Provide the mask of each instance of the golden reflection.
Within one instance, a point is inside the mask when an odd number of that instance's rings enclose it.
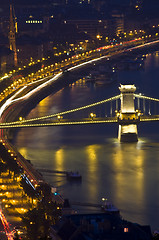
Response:
[[[49,106],[50,102],[48,101],[48,97],[45,98],[41,101],[40,102],[38,105],[37,109],[37,113],[35,113],[39,115],[40,113],[40,115],[43,114],[43,111],[48,111],[49,110]]]
[[[138,190],[142,191],[143,186],[144,182],[143,184],[144,172],[144,165],[143,167],[144,159],[144,152],[142,149],[140,152],[140,155],[137,156],[135,160],[136,168],[137,168],[136,175],[136,180],[137,180],[139,184],[136,183],[136,187],[141,189]]]
[[[58,149],[60,150],[56,151],[55,155],[55,159],[56,169],[58,169],[60,171],[64,171],[64,164],[63,166],[64,162],[64,150],[62,149]]]
[[[117,151],[114,155],[113,159],[115,167],[116,168],[120,168],[124,167],[123,158],[123,153],[120,148],[121,147],[117,148]]]
[[[47,107],[48,104],[49,106],[49,103],[48,98],[44,98],[43,100],[39,102],[39,105],[42,106]]]
[[[144,150],[138,148],[137,144],[120,144],[118,148],[116,148],[116,152],[113,157],[113,163],[116,174],[114,175],[116,179],[115,181],[116,187],[116,198],[120,200],[119,201],[130,193],[130,195],[138,196],[139,201],[144,203],[144,158],[145,160]]]
[[[89,192],[90,190],[89,194],[93,196],[92,197],[98,194],[98,186],[100,179],[97,173],[98,163],[98,156],[97,151],[98,151],[100,147],[97,145],[89,145],[91,146],[87,146],[86,149],[87,158],[85,159],[88,159],[88,168],[87,166],[88,172],[88,179],[89,179],[94,183],[90,185]]]
[[[23,148],[20,148],[19,151],[21,155],[25,158],[26,158],[27,154],[27,150],[24,146]]]
[[[97,151],[99,148],[99,146],[95,145],[91,145],[86,147],[86,152],[88,156],[87,159],[88,157],[89,163],[88,168],[90,172],[95,172],[97,168]]]

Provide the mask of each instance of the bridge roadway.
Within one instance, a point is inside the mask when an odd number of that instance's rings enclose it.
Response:
[[[103,118],[96,118],[90,119],[92,118],[73,119],[69,119],[53,120],[38,120],[27,123],[24,122],[24,123],[20,121],[11,123],[1,123],[0,126],[1,129],[13,128],[36,127],[40,127],[53,126],[57,126],[74,125],[91,124],[108,123],[113,123],[118,122],[117,118],[115,117],[107,117]]]
[[[0,129],[19,128],[34,127],[38,127],[57,126],[81,125],[96,124],[117,123],[128,125],[129,124],[138,124],[140,123],[138,122],[159,121],[159,115],[142,115],[144,116],[140,116],[140,118],[132,119],[124,119],[120,120],[116,117],[109,117],[97,118],[97,117],[90,119],[92,118],[73,119],[47,120],[36,120],[28,122],[26,124],[25,120],[24,123],[20,121],[7,123],[0,123]]]
[[[140,117],[140,122],[154,121],[159,121],[159,115],[150,115],[148,116],[144,115]]]

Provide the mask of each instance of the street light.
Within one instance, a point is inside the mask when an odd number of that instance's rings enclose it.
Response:
[[[90,116],[93,121],[93,118],[97,117],[96,116],[96,114],[92,113],[90,113]]]
[[[60,121],[63,117],[59,115],[57,115],[57,119]]]

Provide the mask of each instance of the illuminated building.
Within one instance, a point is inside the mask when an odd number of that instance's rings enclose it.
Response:
[[[16,67],[18,63],[17,56],[16,41],[15,33],[17,32],[17,24],[16,19],[14,14],[14,10],[12,5],[10,5],[10,21],[9,36],[9,45],[10,51],[11,49],[14,53],[14,64]]]

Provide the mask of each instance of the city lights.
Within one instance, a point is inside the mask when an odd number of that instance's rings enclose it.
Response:
[[[57,112],[53,111],[43,116],[39,115],[30,119],[26,119],[23,111],[19,108],[19,104],[26,106],[26,103],[36,96],[41,94],[41,90],[54,88],[66,78],[69,86],[72,91],[77,87],[88,87],[88,76],[80,76],[76,83],[71,83],[71,74],[79,72],[83,74],[81,70],[90,68],[95,69],[102,62],[106,65],[111,66],[111,73],[116,74],[119,69],[115,61],[116,57],[134,55],[141,50],[142,62],[140,66],[143,66],[145,55],[142,55],[146,48],[158,45],[159,24],[157,18],[148,18],[142,19],[145,13],[145,2],[141,0],[128,1],[118,8],[114,2],[98,0],[76,0],[76,9],[72,0],[72,6],[69,0],[63,1],[54,0],[50,5],[44,1],[42,5],[38,4],[43,11],[39,10],[36,4],[32,7],[33,3],[26,3],[26,8],[22,5],[17,11],[21,12],[21,16],[15,16],[16,11],[11,3],[7,21],[0,17],[0,29],[3,35],[9,39],[8,43],[3,46],[5,55],[0,56],[0,80],[1,86],[0,99],[1,105],[0,109],[1,147],[5,154],[1,161],[2,169],[0,179],[0,200],[1,204],[0,219],[8,240],[14,240],[16,232],[22,239],[23,230],[14,228],[10,229],[10,225],[7,220],[10,216],[16,218],[22,218],[34,211],[39,214],[37,210],[40,209],[41,225],[37,227],[38,218],[28,218],[27,228],[31,231],[36,230],[44,233],[36,238],[39,239],[45,236],[49,237],[46,226],[49,228],[51,224],[55,226],[56,221],[60,219],[64,201],[57,190],[64,185],[67,189],[67,184],[58,182],[57,188],[46,183],[43,177],[23,155],[29,158],[26,148],[21,149],[21,156],[8,139],[8,132],[12,133],[12,128],[44,127],[55,126],[67,126],[95,124],[108,124],[113,123],[118,125],[118,140],[125,143],[130,136],[137,143],[138,137],[138,122],[159,121],[159,115],[153,115],[150,110],[151,103],[158,103],[159,99],[134,93],[136,89],[135,84],[119,85],[120,94],[116,95],[111,94],[99,101],[71,107],[61,108]],[[136,175],[142,179],[144,173],[138,168],[142,168],[138,151],[136,155],[138,165],[134,167],[128,151],[129,147],[121,144],[116,151],[114,142],[108,146],[109,152],[112,144],[114,151],[107,153],[106,140],[103,148],[96,143],[85,147],[88,163],[88,171],[90,176],[91,188],[87,193],[94,201],[93,196],[99,196],[100,190],[93,183],[92,178],[99,185],[112,176],[115,184],[110,181],[110,189],[106,189],[107,193],[102,195],[116,196],[116,203],[123,198],[124,187],[128,190],[124,176],[125,166],[128,162],[131,169],[131,177]],[[96,229],[101,228],[99,232],[105,234],[105,227],[109,233],[109,227],[116,234],[122,233],[124,237],[131,232],[126,223],[121,222],[116,226],[108,221],[101,221],[97,220]],[[67,175],[65,160],[67,156],[66,150],[58,145],[59,149],[55,151],[55,164],[54,168]],[[111,165],[99,179],[98,171],[100,164],[105,166],[105,161]],[[103,197],[100,206],[101,210],[108,211],[108,199]],[[88,222],[89,231],[85,231],[86,239],[88,232],[93,236],[93,220]],[[128,161],[124,163],[121,152],[123,148],[128,157]],[[147,116],[144,111],[144,106],[145,101],[149,101],[149,108]],[[80,189],[80,185],[74,187],[70,183],[70,189]],[[111,185],[117,190],[111,195]],[[101,156],[101,149],[104,149],[104,161]],[[95,90],[97,81],[93,79],[95,84],[91,86]],[[42,102],[39,107],[44,107],[47,102]],[[2,5],[1,14],[5,13]],[[103,239],[100,235],[94,238]],[[141,101],[143,105],[143,110],[141,110]],[[81,225],[78,229],[85,229]],[[109,111],[105,108],[109,105]],[[120,0],[120,4],[125,1]],[[51,206],[54,201],[54,207]],[[51,195],[47,194],[51,191]]]

